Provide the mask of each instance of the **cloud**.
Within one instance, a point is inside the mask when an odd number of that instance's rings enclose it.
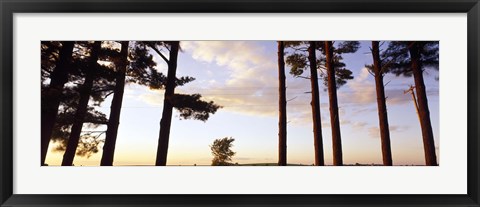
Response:
[[[366,126],[367,126],[368,123],[360,121],[356,121],[358,122],[353,122],[352,125],[353,128],[356,129],[362,129]]]
[[[432,90],[427,89],[427,95],[428,97],[439,96],[439,90],[437,89],[430,89]]]
[[[196,60],[202,62],[216,64],[220,70],[226,70],[227,77],[223,79],[210,80],[206,83],[199,85],[193,82],[184,87],[178,89],[186,93],[193,91],[201,94],[207,100],[211,100],[225,107],[220,110],[225,110],[253,115],[264,116],[270,116],[278,114],[278,87],[276,53],[268,52],[255,41],[187,41],[182,43],[182,48]],[[219,73],[213,69],[209,69],[210,73]]]
[[[340,120],[340,124],[343,125],[347,125],[353,123],[351,121],[347,120]]]
[[[368,79],[370,75],[367,68],[362,68],[359,75],[354,78],[354,79],[349,81],[346,85],[351,90],[340,90],[338,93],[339,98],[343,103],[348,104],[361,104],[361,105],[374,103],[376,99],[376,95],[375,86],[373,82]]]
[[[181,45],[185,55],[189,56],[198,62],[192,63],[205,69],[205,76],[176,89],[177,93],[200,93],[204,100],[212,101],[224,107],[219,110],[256,116],[278,116],[278,71],[276,51],[266,50],[261,41],[183,41]],[[338,91],[338,100],[340,117],[343,126],[349,124],[358,128],[367,127],[362,123],[349,123],[341,118],[345,116],[347,108],[350,117],[364,113],[371,113],[376,111],[376,93],[373,78],[366,68],[362,68],[357,75]],[[302,78],[294,78],[289,74],[287,65],[287,110],[289,124],[312,124],[310,81]],[[387,106],[400,104],[411,103],[411,96],[403,93],[404,87],[413,78],[394,77],[392,82],[401,83],[398,85],[390,84],[386,86]],[[321,112],[323,127],[329,126],[328,94],[320,89]],[[140,97],[149,104],[157,106],[163,103],[163,94],[147,93]],[[435,88],[427,93],[435,95]],[[386,75],[384,79],[390,79],[390,75]],[[305,76],[309,75],[307,69]]]
[[[368,130],[370,137],[375,138],[379,138],[380,136],[380,131],[379,127],[370,127]],[[404,131],[410,128],[408,126],[390,125],[389,127],[389,131],[391,132]]]
[[[380,136],[380,131],[379,127],[370,127],[368,130],[369,136],[373,138],[379,138]]]
[[[398,105],[408,103],[412,103],[412,100],[411,95],[407,94],[405,94],[404,89],[391,89],[385,91],[386,100],[387,108],[389,104],[390,105]]]
[[[387,108],[389,104],[390,105],[394,105],[409,104],[413,104],[413,102],[412,97],[410,93],[405,93],[405,89],[387,89],[385,92],[386,96]],[[438,88],[435,88],[431,89],[427,89],[427,98],[438,96],[439,94]]]
[[[321,127],[322,125],[322,129],[325,128],[331,128],[331,126],[330,122],[322,122]]]
[[[195,60],[211,63],[214,63],[225,68],[230,71],[230,79],[226,80],[227,86],[244,86],[248,83],[255,83],[262,85],[276,80],[276,76],[271,78],[271,75],[276,75],[277,70],[276,59],[276,53],[268,54],[266,53],[264,48],[258,45],[253,41],[188,41],[182,42],[182,46],[187,53],[190,53]]]
[[[148,91],[143,93],[138,96],[140,100],[152,106],[157,107],[163,106],[164,96],[164,91],[162,90],[156,90],[154,91]]]
[[[303,109],[297,110],[295,110],[295,112],[291,112],[294,110],[292,109],[287,110],[287,122],[290,124],[301,125],[312,124],[312,115],[310,110],[301,108]],[[300,107],[295,107],[298,108]]]
[[[364,106],[360,107],[352,107],[350,114],[353,116],[360,115],[358,114],[366,113],[377,112],[377,110],[376,106],[372,107],[369,107]]]
[[[342,120],[341,119],[340,124],[341,126],[345,126],[350,125],[353,129],[357,130],[361,130],[365,128],[368,124],[367,122],[359,121]]]
[[[348,86],[348,90],[339,90],[339,100],[344,104],[359,105],[363,105],[376,104],[376,88],[373,76],[369,73],[367,68],[362,68],[359,75],[352,80],[347,82],[346,86]],[[385,87],[384,87],[386,99],[387,106],[398,105],[412,103],[412,99],[410,94],[405,94],[404,92],[413,81],[413,77],[397,77],[390,74],[384,77],[384,81]],[[427,94],[429,97],[434,96],[438,96],[438,88],[427,89]],[[390,81],[396,83],[393,83],[397,85],[390,85]],[[368,112],[369,110],[364,111]]]

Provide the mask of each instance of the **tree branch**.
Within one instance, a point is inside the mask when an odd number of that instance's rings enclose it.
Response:
[[[159,54],[160,57],[168,64],[169,64],[169,60],[157,49],[159,48],[157,48],[149,42],[146,44],[148,44],[150,48],[151,48],[158,54]]]
[[[285,101],[288,102],[289,102],[297,98],[299,96],[295,96],[295,97],[288,100]]]
[[[302,76],[296,76],[297,78],[310,79],[310,77]]]
[[[369,69],[366,70],[370,73],[368,74],[371,74],[374,78],[375,76],[375,74]]]
[[[107,131],[99,130],[82,130],[82,132],[87,133],[104,133]]]
[[[93,93],[103,92],[108,91],[110,91],[114,89],[113,87],[105,87],[107,88],[103,88],[96,90],[94,90]]]
[[[105,99],[110,95],[114,93],[113,91],[109,93],[104,96],[104,100]]]
[[[98,139],[102,134],[106,133],[106,131],[102,131],[104,132],[98,133],[100,134],[96,136],[95,139]]]
[[[390,79],[388,82],[384,84],[384,88],[385,87],[392,81]]]

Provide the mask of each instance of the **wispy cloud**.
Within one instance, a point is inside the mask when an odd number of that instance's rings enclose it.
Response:
[[[152,106],[159,107],[163,105],[164,97],[164,91],[162,90],[154,90],[156,91],[152,91],[144,93],[139,95],[139,99],[148,104]]]
[[[353,122],[352,125],[353,128],[356,129],[362,129],[369,124],[367,122],[357,121],[358,122]]]
[[[367,68],[362,68],[359,75],[354,78],[354,79],[349,81],[346,85],[350,90],[343,90],[339,91],[338,95],[340,100],[345,104],[371,104],[376,100],[376,96],[375,87],[374,83],[368,79],[370,75]]]
[[[343,104],[348,104],[356,106],[363,106],[376,103],[376,90],[374,81],[373,76],[369,73],[367,68],[363,68],[360,70],[360,74],[346,84],[349,90],[339,90],[339,98]],[[405,94],[404,92],[409,86],[408,82],[413,82],[413,77],[395,77],[394,75],[388,74],[384,80],[385,87],[384,87],[386,99],[387,106],[398,105],[404,104],[413,102],[410,94]],[[438,88],[427,88],[427,96],[438,96]],[[394,80],[397,84],[393,86],[389,84],[390,80]],[[364,110],[363,111],[368,112],[371,110]]]
[[[208,84],[198,85],[194,84],[190,85],[195,91],[203,95],[205,99],[214,101],[225,107],[221,110],[264,116],[269,116],[277,114],[278,110],[277,104],[278,102],[278,89],[276,88],[278,84],[277,76],[276,53],[267,52],[263,47],[252,41],[189,41],[181,43],[186,53],[191,54],[192,58],[198,61],[215,64],[222,70],[227,70],[228,77],[221,80],[209,80]],[[187,87],[178,89],[187,92],[191,90]],[[217,71],[211,71],[212,74]]]
[[[180,43],[185,53],[205,67],[206,79],[199,79],[176,89],[178,93],[197,93],[202,94],[204,100],[212,101],[224,107],[220,110],[257,116],[278,116],[278,71],[276,51],[268,51],[257,41],[186,41]],[[340,116],[343,125],[349,125],[358,129],[366,127],[365,123],[351,122],[344,120],[346,108],[349,112],[349,117],[376,111],[376,94],[374,80],[366,68],[362,68],[357,75],[338,91]],[[287,104],[288,120],[290,124],[303,124],[312,122],[310,84],[308,79],[294,78],[289,73],[287,65]],[[385,83],[392,79],[397,85],[387,84],[386,88],[387,106],[411,103],[411,96],[403,93],[404,87],[412,78],[392,77],[387,74]],[[322,126],[329,127],[328,97],[326,91],[320,90]],[[144,94],[141,98],[149,104],[158,106],[162,104],[163,100],[162,92],[155,92],[159,94]],[[438,88],[428,91],[430,97],[438,94]],[[308,71],[303,75],[308,76]]]
[[[392,132],[399,132],[404,131],[409,129],[409,126],[389,125],[389,131]],[[379,138],[380,136],[380,131],[379,127],[371,127],[368,129],[369,135],[370,137],[375,138]]]

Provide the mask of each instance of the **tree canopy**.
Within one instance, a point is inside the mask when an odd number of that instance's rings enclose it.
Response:
[[[381,53],[382,65],[386,68],[387,72],[393,73],[397,76],[404,75],[402,76],[411,77],[413,74],[410,56],[409,52],[409,48],[413,46],[413,42],[419,47],[419,51],[420,59],[419,61],[421,70],[429,69],[427,68],[438,70],[439,68],[439,41],[391,41],[388,45],[387,49]]]
[[[224,137],[226,138],[218,139],[214,140],[213,144],[209,146],[211,147],[212,154],[214,157],[212,160],[212,166],[229,166],[234,164],[229,161],[232,161],[232,157],[237,153],[231,149],[233,146],[232,142],[236,140],[235,139],[230,137]]]
[[[336,85],[337,89],[345,84],[347,80],[353,79],[352,72],[350,69],[346,68],[346,65],[343,61],[342,54],[351,53],[355,53],[359,48],[361,44],[357,41],[342,41],[344,42],[339,42],[333,46],[333,53],[334,55],[333,62],[335,70]],[[308,41],[285,41],[285,47],[291,50],[287,50],[287,54],[286,63],[291,67],[290,74],[296,77],[301,77],[305,70],[307,70],[309,66],[308,55]],[[323,79],[324,84],[326,87],[328,78],[325,71],[324,73],[326,63],[325,50],[324,46],[323,41],[316,41],[315,49],[320,52],[316,60],[316,66],[320,71],[319,77]]]

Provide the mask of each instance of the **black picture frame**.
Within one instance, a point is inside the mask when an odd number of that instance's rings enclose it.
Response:
[[[339,0],[335,1],[327,0],[177,0],[87,0],[83,1],[51,0],[0,0],[1,19],[0,54],[1,71],[0,76],[0,112],[1,116],[0,139],[1,150],[0,169],[0,206],[187,206],[322,206],[373,206],[377,205],[406,206],[480,206],[479,195],[479,127],[478,123],[479,87],[479,20],[480,6],[478,0],[414,0],[410,1],[390,0]],[[468,185],[467,194],[463,195],[279,195],[123,195],[31,195],[13,194],[13,152],[12,145],[14,137],[13,130],[13,109],[15,105],[13,101],[13,26],[13,14],[18,13],[117,13],[117,12],[140,13],[154,13],[158,12],[169,13],[256,13],[260,12],[273,13],[317,13],[321,12],[336,13],[468,13],[468,121]]]

